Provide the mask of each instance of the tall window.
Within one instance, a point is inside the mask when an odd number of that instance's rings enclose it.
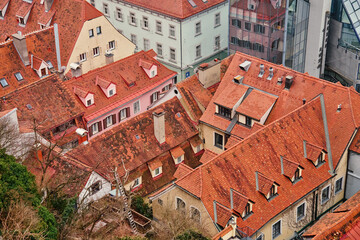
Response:
[[[114,40],[109,42],[108,43],[108,48],[111,50],[115,49],[115,41]]]
[[[149,24],[148,17],[144,16],[143,15],[142,26],[144,29],[148,29],[149,28]]]
[[[330,198],[330,186],[325,187],[323,190],[322,188],[321,199],[321,203],[323,204],[327,202]]]
[[[201,34],[201,22],[197,22],[195,25],[195,35],[197,35]]]
[[[244,213],[245,211],[245,216],[248,216],[251,212],[251,207],[250,203],[247,203],[246,207],[245,205],[245,210]]]
[[[214,26],[216,27],[220,25],[220,13],[216,13],[218,14],[215,14],[215,22]]]
[[[157,44],[157,53],[159,57],[162,57],[163,55],[163,51],[162,44],[158,43]]]
[[[259,24],[255,24],[254,27],[254,31],[255,33],[259,33],[264,34],[265,32],[265,27]]]
[[[170,48],[170,60],[172,61],[176,61],[176,52],[174,48]]]
[[[137,39],[135,34],[131,34],[131,42],[135,44],[136,46],[137,44]]]
[[[318,157],[317,162],[317,166],[318,166],[325,162],[323,153],[321,152],[319,156]]]
[[[89,32],[89,38],[94,37],[94,33],[93,29],[90,29]]]
[[[252,119],[251,118],[246,116],[245,123],[245,125],[251,127],[252,123]]]
[[[218,114],[219,114],[225,117],[230,118],[231,116],[231,110],[225,107],[221,106],[218,105]]]
[[[100,26],[96,27],[97,36],[98,35],[100,35],[102,33],[101,26]]]
[[[274,184],[273,184],[271,188],[270,189],[270,194],[269,199],[275,196],[276,194],[276,188]]]
[[[297,168],[294,175],[294,181],[300,180],[301,176],[300,174],[300,170],[301,169]]]
[[[140,110],[140,102],[138,101],[134,103],[133,106],[134,110],[134,114],[138,113]]]
[[[241,21],[238,19],[232,19],[232,25],[237,27],[238,28],[242,29],[241,28]]]
[[[185,208],[186,204],[185,203],[182,199],[178,198],[176,198],[176,210],[180,211],[185,212]]]
[[[191,207],[190,212],[190,218],[197,222],[200,222],[200,212],[197,208],[193,207]]]
[[[123,120],[127,118],[128,117],[127,114],[128,109],[127,111],[128,108],[125,108],[121,110],[119,116],[120,116],[120,120]]]
[[[342,190],[342,186],[343,178],[339,178],[341,179],[336,180],[335,185],[335,194],[336,194]]]
[[[274,239],[280,235],[281,235],[281,220],[279,220],[279,221],[272,225],[272,238]]]
[[[201,56],[201,45],[197,45],[199,46],[196,46],[196,58],[200,58]]]
[[[136,187],[140,186],[140,178],[136,178],[133,183],[133,184],[132,188],[136,188]]]
[[[122,12],[120,8],[116,8],[116,19],[120,21],[123,21],[123,16]]]
[[[249,22],[245,22],[245,28],[247,31],[251,31],[251,23]]]
[[[162,23],[160,21],[156,21],[156,33],[161,34],[162,34]]]
[[[101,181],[98,181],[96,182],[90,186],[89,191],[89,195],[92,195],[98,192],[98,190],[99,192],[102,186],[101,185]]]
[[[220,36],[217,36],[215,37],[214,50],[219,50],[220,48]]]
[[[223,135],[219,134],[215,132],[214,135],[214,146],[219,147],[217,148],[223,149]]]
[[[104,3],[103,4],[103,11],[104,15],[109,15],[109,13],[108,4]]]
[[[144,38],[144,51],[146,51],[150,49],[150,44],[149,40]]]
[[[80,62],[82,62],[87,60],[86,55],[86,51],[85,53],[81,53],[80,56]]]
[[[91,126],[92,130],[92,133],[95,134],[99,132],[98,124],[100,123],[96,123]]]
[[[108,116],[107,118],[106,116],[106,126],[108,127],[112,125],[113,125],[113,117],[112,116]]]
[[[303,203],[299,206],[297,208],[297,221],[299,221],[305,217],[305,202]]]
[[[175,26],[171,25],[169,25],[169,37],[171,38],[175,38]]]
[[[130,24],[135,25],[136,25],[136,20],[135,13],[130,13]]]
[[[100,54],[99,47],[95,47],[94,49],[93,47],[93,56],[96,57],[94,56],[99,56]]]

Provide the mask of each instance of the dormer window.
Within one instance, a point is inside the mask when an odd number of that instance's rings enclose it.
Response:
[[[170,150],[172,156],[174,161],[175,165],[177,165],[184,161],[184,153],[185,153],[181,147],[175,147],[174,149]]]
[[[245,209],[242,215],[243,220],[244,219],[251,215],[252,213],[252,203],[248,202],[245,207]]]
[[[321,152],[317,159],[317,165],[319,165],[325,162],[324,156],[322,152]]]
[[[90,100],[87,100],[87,106],[91,106],[92,104],[92,99],[88,99]]]
[[[24,25],[25,25],[25,23],[24,18],[20,17],[18,18],[19,24]]]
[[[217,111],[216,113],[227,118],[230,118],[231,116],[231,109],[218,105],[217,106]]]
[[[19,72],[18,72],[14,74],[16,79],[18,80],[16,81],[20,81],[24,80],[24,79],[21,73]]]
[[[252,119],[250,117],[246,116],[245,117],[245,125],[251,127],[252,125]]]
[[[278,184],[274,181],[268,178],[259,172],[255,172],[256,182],[256,190],[263,194],[269,202],[272,199],[277,196]]]
[[[269,199],[272,198],[277,194],[276,187],[275,185],[272,185],[270,189],[270,192]]]
[[[308,142],[304,141],[304,153],[305,157],[313,163],[316,167],[320,167],[324,162],[325,164],[325,156],[326,152],[322,147],[311,144]]]
[[[104,78],[97,76],[96,79],[96,85],[98,85],[106,96],[109,97],[113,96],[116,92],[116,85],[113,83],[109,81]]]
[[[295,182],[297,180],[300,180],[301,176],[300,174],[300,170],[298,167],[296,171],[295,170],[294,178]]]
[[[280,156],[281,166],[281,173],[285,176],[290,179],[290,181],[294,184],[302,178],[301,176],[303,168],[297,163],[290,160],[282,156]]]
[[[148,167],[150,172],[152,176],[152,178],[156,178],[160,177],[160,176],[162,173],[162,165],[163,165],[160,159],[158,158],[154,160],[149,163],[148,162]]]

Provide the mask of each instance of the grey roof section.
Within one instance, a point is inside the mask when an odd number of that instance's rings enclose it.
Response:
[[[360,42],[360,0],[342,0],[344,8],[352,25],[358,39]]]

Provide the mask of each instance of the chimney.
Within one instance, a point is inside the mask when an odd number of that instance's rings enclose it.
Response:
[[[264,64],[260,64],[260,71],[258,77],[263,77],[263,76],[265,72],[264,68]]]
[[[288,89],[289,90],[293,82],[293,76],[288,75],[287,77],[286,75],[285,85],[285,89]]]
[[[306,99],[304,97],[303,100],[302,99],[303,102],[303,106],[306,102]]]
[[[249,69],[251,65],[251,61],[246,61],[248,60],[245,61],[241,64],[239,66],[241,70],[242,68],[242,70],[247,72]]]
[[[339,104],[337,108],[337,112],[340,112],[342,108],[342,104]]]
[[[273,67],[270,67],[269,70],[269,75],[267,79],[267,80],[271,80],[272,79],[274,74],[273,71]]]
[[[200,82],[204,87],[205,88],[212,86],[220,81],[220,74],[221,70],[220,69],[220,65],[221,61],[217,60],[218,61],[212,61],[208,63],[204,63],[199,65],[197,69],[198,78]]]
[[[81,66],[77,63],[71,63],[70,65],[72,76],[73,77],[78,77],[82,75],[82,71]]]
[[[53,3],[54,0],[45,0],[44,3],[45,8],[45,12],[49,12]]]
[[[13,39],[13,43],[21,59],[25,66],[28,66],[30,63],[27,47],[26,43],[26,39],[25,36],[22,35],[21,32],[19,32],[17,33],[12,35]]]
[[[156,138],[160,144],[164,143],[166,141],[165,136],[165,112],[162,110],[164,109],[157,109],[157,110],[153,112],[154,128],[154,134]]]
[[[113,53],[106,51],[105,55],[106,65],[114,62],[114,56],[113,58],[114,54]]]
[[[280,85],[281,85],[283,81],[283,77],[279,78],[278,79],[277,84]]]

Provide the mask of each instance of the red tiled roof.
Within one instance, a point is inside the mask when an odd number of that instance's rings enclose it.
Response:
[[[223,238],[222,237],[226,235],[228,233],[232,231],[233,227],[230,225],[228,226],[220,232],[213,237],[212,236],[212,240],[223,240]]]
[[[307,159],[312,160],[310,161],[315,162],[318,158],[323,149],[323,148],[320,147],[312,144],[308,142],[306,142]]]
[[[244,211],[247,204],[248,204],[249,200],[247,197],[236,191],[233,191],[233,209],[239,213],[240,215]]]
[[[160,159],[158,158],[156,158],[156,159],[149,162],[148,163],[149,168],[154,171],[156,169],[159,167],[161,167],[163,165]]]
[[[179,157],[184,155],[184,152],[181,147],[178,146],[174,148],[170,150],[170,151],[172,155],[175,159]]]
[[[198,135],[196,136],[195,136],[189,140],[190,144],[194,147],[198,146],[198,145],[202,144],[202,140]]]
[[[74,89],[74,93],[78,96],[82,98],[86,98],[86,97],[89,93],[89,91],[77,86],[74,86],[73,89]]]
[[[83,104],[79,98],[78,102],[82,105],[85,112],[85,119],[88,121],[113,109],[113,108],[125,103],[141,95],[167,81],[177,74],[174,71],[170,70],[156,60],[149,56],[147,52],[141,51],[128,57],[89,72],[79,77],[70,79],[64,83],[71,90],[74,86],[87,89],[90,92],[94,94],[94,101],[95,105],[87,109]],[[99,77],[116,85],[116,94],[109,99],[96,84],[96,82]],[[138,64],[139,59],[144,59],[158,66],[157,72],[158,74],[151,79]],[[122,80],[124,79],[129,82],[135,81],[135,86],[130,87]]]
[[[154,58],[158,55],[157,54],[153,49],[151,49],[147,51],[148,55]]]
[[[249,87],[242,85],[238,86],[238,85],[234,83],[230,83],[228,87],[229,88],[224,89],[224,90],[221,95],[218,96],[214,101],[216,104],[232,109],[237,102],[242,98],[249,88]]]
[[[360,211],[360,192],[358,192],[346,201],[336,209],[332,212],[328,213],[307,230],[303,235],[303,237],[311,238],[313,240],[328,240],[332,239],[351,240],[356,240],[360,239],[360,219],[359,215]]]
[[[294,175],[299,166],[299,164],[289,160],[290,159],[288,159],[284,157],[283,158],[283,165],[284,175],[290,178],[292,178]]]
[[[276,101],[277,97],[272,96],[268,94],[255,90],[253,90],[243,101],[240,105],[236,110],[238,112],[242,114],[250,117],[257,120],[260,120],[262,116],[266,115],[265,114]]]
[[[274,183],[274,181],[268,178],[264,175],[259,172],[258,175],[258,181],[259,187],[258,191],[265,195],[267,195],[270,191],[270,190]]]
[[[193,170],[193,169],[186,165],[187,164],[181,163],[180,163],[177,169],[174,174],[174,178],[178,179],[186,175]]]
[[[43,61],[43,60],[35,56],[32,56],[32,65],[33,69],[39,70],[41,65]]]
[[[40,0],[33,0],[32,4],[27,3],[22,0],[11,0],[8,7],[4,20],[1,20],[3,26],[7,27],[0,27],[0,43],[8,37],[17,32],[20,31],[24,34],[39,30],[39,23],[41,23],[51,19],[51,14],[55,11],[52,22],[58,24],[59,28],[59,32],[61,55],[61,62],[62,66],[66,65],[82,27],[84,22],[95,18],[103,16],[103,14],[97,10],[90,4],[83,0],[54,0],[49,13],[45,13],[45,9],[44,4],[40,4]],[[16,15],[24,16],[29,9],[29,6],[32,6],[31,12],[25,27],[19,26]],[[55,52],[55,47],[50,49]]]
[[[226,146],[225,144],[225,149],[228,149],[234,146],[240,142],[242,140],[234,135],[231,135],[227,141]]]
[[[218,155],[218,154],[215,153],[208,149],[205,149],[205,150],[200,160],[200,162],[204,164],[205,163],[209,161]]]
[[[0,45],[0,54],[2,62],[0,65],[0,78],[5,78],[9,85],[4,88],[0,87],[0,96],[3,96],[15,90],[40,80],[40,79],[36,72],[30,66],[25,66],[19,56],[11,40],[7,42]],[[53,27],[49,28],[45,29],[25,36],[26,40],[27,47],[29,54],[30,59],[32,53],[33,54],[40,58],[51,62],[55,68],[57,64],[55,51],[50,50],[55,48],[55,40]],[[14,73],[20,72],[24,80],[19,81],[15,78]]]
[[[225,227],[230,219],[232,215],[232,211],[228,208],[218,203],[216,203],[217,221],[216,223],[223,227]]]
[[[175,182],[175,185],[200,198],[210,215],[214,220],[213,204],[214,200],[230,208],[230,188],[234,189],[253,201],[253,214],[245,220],[238,218],[237,223],[238,227],[249,227],[256,230],[260,228],[268,221],[331,177],[329,170],[328,155],[324,156],[326,163],[317,168],[303,156],[303,139],[318,145],[324,145],[325,141],[324,124],[323,125],[320,96],[301,107],[244,139],[239,143]],[[328,101],[324,98],[327,111],[327,118],[329,127],[333,161],[337,164],[357,126],[350,124],[337,124],[340,119],[351,119],[351,112],[348,105],[339,112],[331,113],[331,109],[336,112],[337,106],[337,101]],[[291,156],[291,159],[296,159],[303,168],[301,180],[294,184],[281,174],[281,167],[280,156]],[[271,183],[275,182],[278,186],[278,195],[269,202],[256,188],[255,172],[259,171],[259,184],[261,191],[267,194]],[[271,177],[270,181],[262,176]]]
[[[153,62],[145,61],[147,60],[140,59],[139,62],[139,66],[143,67],[144,68],[149,70],[154,64]]]
[[[48,12],[45,12],[39,17],[38,22],[39,24],[46,25],[53,17],[55,13],[56,12],[52,10]]]
[[[111,83],[112,82],[105,80],[107,79],[101,78],[103,77],[96,76],[96,84],[100,86],[102,88],[107,89]]]
[[[358,131],[355,136],[354,139],[351,144],[349,148],[349,150],[359,153],[360,153],[360,131]]]
[[[221,3],[226,2],[223,0],[211,0],[204,2],[201,0],[192,0],[196,5],[196,7],[192,7],[189,0],[180,0],[168,1],[164,0],[160,1],[156,0],[121,0],[121,2],[132,4],[163,14],[173,17],[183,19],[191,16],[201,12],[214,6]]]
[[[6,101],[0,101],[0,111],[16,108],[18,109],[18,117],[19,121],[28,121],[32,122],[34,118],[38,121],[40,133],[41,132],[60,125],[68,121],[73,118],[82,114],[82,110],[75,100],[73,96],[64,86],[60,79],[57,76],[53,75],[40,80],[35,83],[17,90],[5,96]],[[31,106],[31,109],[28,109],[27,105]]]
[[[10,0],[0,0],[0,9],[3,9]]]
[[[32,7],[35,3],[36,2],[30,3],[23,1],[22,2],[16,13],[16,16],[24,18],[31,9]]]

